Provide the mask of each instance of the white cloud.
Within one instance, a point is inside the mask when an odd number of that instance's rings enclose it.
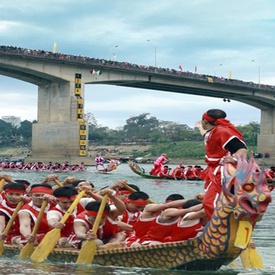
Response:
[[[57,41],[57,50],[64,53],[109,59],[111,53],[115,53],[118,61],[125,61],[138,64],[152,65],[157,61],[157,66],[177,69],[180,64],[184,70],[193,71],[196,65],[200,74],[209,74],[226,77],[232,72],[232,78],[257,82],[275,85],[275,66],[273,60],[275,45],[274,29],[275,25],[275,8],[273,0],[218,0],[202,0],[190,1],[185,0],[163,1],[141,0],[137,1],[119,0],[104,0],[100,1],[84,0],[76,2],[71,0],[40,1],[2,0],[0,4],[0,44],[36,49],[52,50],[53,43]],[[259,110],[234,101],[226,104],[220,99],[197,97],[162,92],[127,89],[119,87],[101,87],[99,92],[94,92],[95,87],[86,87],[86,96],[85,109],[95,114],[96,118],[107,126],[122,124],[131,116],[146,112],[163,120],[171,120],[192,125],[204,110],[219,106],[226,109],[232,120],[243,124],[255,120],[259,121]],[[36,119],[37,87],[0,76],[0,92],[1,96],[0,113],[12,112],[28,119]],[[242,111],[248,110],[249,116]],[[28,96],[31,90],[32,97]]]

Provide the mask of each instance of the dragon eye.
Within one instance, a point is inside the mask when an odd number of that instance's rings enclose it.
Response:
[[[253,191],[255,186],[254,183],[245,183],[242,187],[243,190],[249,192]]]

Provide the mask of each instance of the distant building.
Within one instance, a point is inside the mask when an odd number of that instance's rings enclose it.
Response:
[[[21,121],[20,117],[10,116],[2,116],[2,118],[1,119],[6,122],[11,124],[16,127],[20,126]]]

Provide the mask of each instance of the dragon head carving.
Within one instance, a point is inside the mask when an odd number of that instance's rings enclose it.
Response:
[[[264,173],[257,164],[254,159],[253,155],[252,153],[248,161],[245,155],[238,157],[237,168],[233,167],[231,163],[226,163],[224,167],[222,186],[224,197],[227,201],[226,203],[228,207],[233,209],[235,218],[238,220],[244,220],[249,219],[253,221],[259,221],[265,212],[271,200],[271,193]]]

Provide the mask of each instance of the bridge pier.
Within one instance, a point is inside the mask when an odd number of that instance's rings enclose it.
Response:
[[[268,153],[270,154],[270,158],[265,158],[264,160],[264,164],[273,165],[275,165],[275,130],[275,107],[271,107],[268,109],[262,109],[261,112],[261,124],[260,133],[258,136],[258,142],[257,146],[258,148],[258,152],[263,154]]]
[[[41,161],[58,159],[60,161],[69,161],[79,156],[80,149],[80,122],[84,120],[78,120],[78,97],[75,96],[75,83],[73,78],[72,81],[60,83],[53,82],[49,84],[38,87],[38,122],[33,124],[32,132],[32,154],[29,160]],[[84,144],[87,140],[87,130],[84,131],[85,139]],[[85,155],[79,158],[80,162],[84,160]]]

